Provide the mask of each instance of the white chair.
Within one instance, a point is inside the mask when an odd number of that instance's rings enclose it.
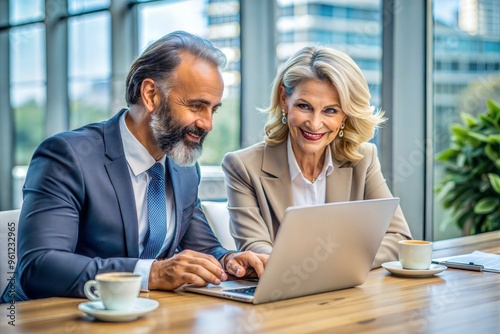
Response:
[[[13,275],[15,265],[17,262],[17,239],[18,223],[20,212],[20,210],[11,210],[7,211],[0,211],[0,285],[0,295],[2,294],[9,282],[9,278]]]
[[[229,227],[230,221],[229,215],[227,207],[227,202],[202,201],[202,207],[208,222],[214,232],[215,236],[219,239],[219,241],[225,249],[235,250],[236,248],[235,242],[230,233]]]

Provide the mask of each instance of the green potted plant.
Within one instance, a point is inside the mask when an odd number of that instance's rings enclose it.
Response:
[[[449,210],[450,214],[444,224],[454,223],[461,229],[465,235],[481,233],[500,229],[500,106],[491,100],[487,100],[487,111],[475,117],[466,113],[461,114],[462,124],[452,124],[450,128],[451,138],[450,147],[437,154],[436,161],[444,163],[445,176],[437,182],[435,189],[438,201],[442,202],[444,208]]]

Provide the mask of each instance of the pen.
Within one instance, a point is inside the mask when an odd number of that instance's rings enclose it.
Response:
[[[449,268],[459,269],[477,271],[483,271],[484,267],[483,265],[475,264],[473,262],[465,263],[446,261],[434,261],[432,262],[437,263],[443,265],[444,265]]]

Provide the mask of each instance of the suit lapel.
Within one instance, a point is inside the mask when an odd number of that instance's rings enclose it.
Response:
[[[111,160],[105,163],[105,167],[116,194],[125,231],[125,240],[128,257],[139,257],[138,240],[138,226],[136,208],[133,188],[130,180],[130,176],[126,159],[123,149],[123,145],[120,132],[119,123],[119,119],[126,109],[123,109],[115,116],[105,123],[103,131],[105,154]]]
[[[352,167],[343,167],[334,159],[334,169],[332,173],[326,178],[326,197],[325,202],[327,203],[349,201],[350,199],[352,180]]]
[[[262,171],[266,174],[260,177],[266,196],[273,211],[280,224],[281,224],[286,208],[293,205],[293,200],[291,182],[287,156],[286,141],[276,146],[272,146],[266,145],[264,149],[264,155],[262,167]]]

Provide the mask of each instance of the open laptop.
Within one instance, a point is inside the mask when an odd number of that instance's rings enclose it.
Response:
[[[210,284],[205,287],[186,285],[183,290],[192,292],[257,304],[275,301],[324,292],[348,288],[363,284],[370,270],[377,251],[399,203],[399,198],[380,199],[333,203],[312,206],[290,207],[286,210],[284,218],[274,243],[273,251],[260,280],[239,280],[222,282],[219,286]]]

